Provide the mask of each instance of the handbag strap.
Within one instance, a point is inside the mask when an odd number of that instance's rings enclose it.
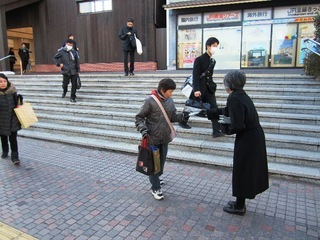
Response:
[[[151,95],[151,96],[156,102],[160,108],[169,126],[171,130],[171,132],[174,132],[175,131],[172,124],[169,119],[167,114],[162,105],[158,99],[155,95]]]

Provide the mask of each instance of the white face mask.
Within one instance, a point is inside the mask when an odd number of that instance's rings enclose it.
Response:
[[[67,49],[67,51],[69,51],[74,47],[72,46],[66,45]]]
[[[216,47],[211,47],[210,51],[213,56],[218,50],[218,48]]]

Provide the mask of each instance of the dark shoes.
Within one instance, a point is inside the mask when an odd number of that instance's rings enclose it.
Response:
[[[128,76],[128,73],[125,73],[124,76]]]
[[[7,152],[3,152],[1,156],[1,158],[7,158],[8,157],[8,153]]]
[[[11,159],[13,163],[13,164],[17,165],[20,164],[19,156],[18,152],[12,152],[11,155]]]
[[[76,100],[74,99],[70,99],[70,102],[75,103],[76,103]]]
[[[15,165],[19,165],[20,164],[20,160],[18,159],[12,159],[13,164]]]
[[[229,201],[227,205],[227,206],[224,207],[223,210],[224,211],[231,214],[244,215],[246,211],[246,206],[245,206],[242,208],[236,208],[236,202],[234,201]]]
[[[225,134],[220,131],[215,131],[214,133],[213,131],[212,137],[215,138],[216,138],[224,136],[224,135]]]
[[[191,129],[191,126],[188,124],[184,122],[179,122],[179,126],[185,129]]]
[[[62,96],[63,99],[66,95],[66,93],[63,93]]]
[[[135,74],[132,72],[130,72],[130,75],[133,76]]]

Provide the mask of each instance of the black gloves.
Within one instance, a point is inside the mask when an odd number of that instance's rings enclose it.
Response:
[[[148,129],[146,128],[142,128],[140,131],[141,134],[143,138],[148,134]]]

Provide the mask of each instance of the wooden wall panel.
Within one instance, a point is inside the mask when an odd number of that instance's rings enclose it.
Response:
[[[154,0],[113,0],[113,10],[109,12],[90,14],[78,14],[77,5],[75,0],[44,0],[39,3],[34,4],[18,9],[6,13],[8,28],[33,27],[36,58],[36,64],[48,64],[52,63],[52,58],[64,41],[69,33],[73,33],[79,49],[81,63],[99,63],[122,62],[122,55],[121,42],[118,36],[119,31],[121,27],[126,26],[126,20],[130,17],[135,19],[135,26],[138,30],[138,36],[142,42],[144,52],[141,56],[136,53],[136,61],[155,61],[155,38],[156,27],[154,24]]]

